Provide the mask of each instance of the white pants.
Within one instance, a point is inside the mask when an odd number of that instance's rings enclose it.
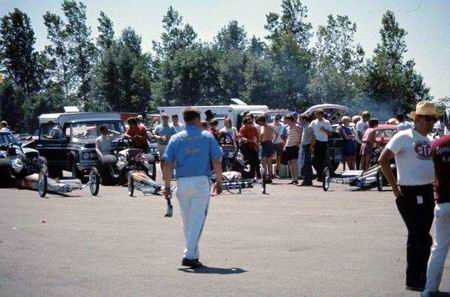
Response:
[[[191,177],[179,178],[177,181],[177,196],[182,217],[185,240],[184,258],[191,259],[199,259],[199,252],[198,245],[206,219],[210,198],[210,179],[206,176],[199,176],[197,177]]]
[[[443,203],[435,205],[435,236],[430,258],[428,263],[427,276],[427,281],[425,289],[426,292],[434,292],[438,291],[441,280],[446,259],[450,245],[450,203]],[[450,279],[448,284],[450,290]]]

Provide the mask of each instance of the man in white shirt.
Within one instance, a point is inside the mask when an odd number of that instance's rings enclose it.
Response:
[[[396,200],[397,207],[404,221],[408,231],[407,252],[406,289],[418,291],[422,291],[425,287],[427,263],[430,255],[430,250],[432,243],[430,232],[434,217],[433,212],[435,206],[433,189],[434,173],[431,151],[431,137],[429,137],[438,114],[434,105],[426,100],[417,104],[415,112],[411,113],[411,117],[414,118],[415,128],[398,132],[388,143],[382,153],[379,160],[384,174],[389,183],[392,187]],[[397,173],[397,179],[390,168],[391,161],[395,158]]]
[[[324,119],[324,114],[323,110],[316,110],[315,115],[316,119],[311,122],[310,126],[313,132],[314,137],[316,141],[314,145],[314,158],[313,163],[315,168],[317,172],[318,181],[322,181],[323,175],[323,170],[326,164],[327,157],[328,151],[328,136],[333,130],[332,126],[328,120]]]

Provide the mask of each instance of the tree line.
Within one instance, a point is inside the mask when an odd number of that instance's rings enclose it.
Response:
[[[354,41],[358,26],[346,15],[329,15],[325,24],[314,30],[309,20],[308,7],[300,0],[282,0],[280,12],[269,12],[266,16],[265,29],[267,33],[264,39],[248,35],[244,27],[234,20],[225,25],[210,42],[199,40],[196,30],[171,6],[161,21],[163,30],[159,41],[153,41],[151,52],[143,52],[141,38],[131,26],[116,33],[113,22],[104,12],[100,13],[97,24],[98,36],[94,39],[86,17],[87,7],[81,2],[66,0],[61,3],[61,14],[47,12],[43,17],[49,43],[39,52],[35,47],[35,35],[28,15],[17,8],[1,17],[0,28],[0,117],[19,129],[30,130],[35,129],[37,117],[40,113],[62,111],[63,106],[76,105],[87,111],[108,111],[139,112],[152,111],[159,105],[202,105],[228,103],[230,98],[239,98],[250,104],[266,104],[273,108],[285,108],[300,110],[317,103],[335,103],[355,107],[363,107],[368,98],[378,106],[389,106],[394,113],[408,111],[418,100],[429,99],[430,95],[421,75],[415,69],[415,62],[404,57],[407,51],[405,39],[407,33],[398,23],[392,11],[386,11],[381,20],[380,39],[372,55],[368,58],[361,45]]]

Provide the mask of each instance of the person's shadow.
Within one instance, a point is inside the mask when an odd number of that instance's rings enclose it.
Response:
[[[217,274],[222,275],[239,274],[247,272],[245,269],[239,268],[224,268],[212,267],[205,266],[198,268],[194,269],[190,268],[179,268],[178,270],[186,273],[203,274]]]

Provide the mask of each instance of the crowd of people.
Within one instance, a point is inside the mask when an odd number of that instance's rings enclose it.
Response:
[[[132,139],[134,146],[147,152],[151,140],[157,140],[165,186],[165,196],[170,197],[170,182],[175,171],[178,187],[178,197],[185,227],[186,247],[183,265],[194,267],[202,266],[198,259],[198,243],[205,220],[210,196],[209,186],[212,172],[216,174],[216,184],[214,188],[218,194],[222,191],[221,180],[223,171],[235,170],[236,159],[241,158],[248,167],[247,177],[256,181],[263,179],[267,183],[280,176],[284,168],[289,168],[292,185],[312,186],[314,178],[323,181],[323,170],[329,159],[328,152],[329,138],[334,132],[342,137],[343,164],[348,168],[365,170],[373,165],[373,150],[377,144],[375,132],[380,122],[367,111],[353,117],[343,116],[337,127],[333,127],[323,110],[316,110],[313,115],[276,115],[271,123],[267,116],[248,114],[244,116],[241,127],[237,128],[230,118],[225,118],[221,129],[217,119],[210,117],[208,121],[202,121],[200,113],[194,109],[187,109],[184,113],[185,127],[181,124],[177,115],[161,114],[161,122],[150,132],[140,117],[129,119],[125,137]],[[423,297],[446,296],[438,292],[450,243],[450,134],[435,139],[431,134],[440,115],[435,105],[425,101],[418,103],[415,111],[410,114],[410,123],[403,114],[391,119],[386,123],[396,127],[397,132],[383,149],[377,162],[393,191],[397,208],[406,226],[408,235],[406,253],[406,289],[421,291]],[[111,131],[102,125],[96,145],[99,158],[111,150]],[[9,132],[8,123],[1,121],[0,132]],[[436,227],[434,241],[430,233],[434,221]],[[391,169],[395,162],[396,174]]]
[[[176,169],[178,189],[177,194],[180,204],[183,220],[186,243],[186,248],[182,264],[195,268],[203,265],[199,262],[198,243],[206,217],[210,193],[203,188],[208,188],[208,179],[213,168],[216,175],[220,175],[237,151],[241,152],[251,169],[250,173],[252,178],[268,178],[268,182],[279,173],[281,163],[287,162],[290,168],[292,177],[291,184],[298,184],[298,171],[303,175],[303,186],[312,185],[312,166],[316,169],[318,181],[322,179],[320,172],[327,160],[328,139],[334,129],[322,110],[315,111],[314,118],[303,115],[298,118],[291,114],[284,117],[276,116],[273,123],[269,124],[265,116],[256,117],[249,115],[244,118],[242,127],[237,131],[230,119],[225,120],[223,129],[217,129],[217,121],[213,119],[208,123],[201,122],[199,113],[194,110],[187,110],[185,116],[188,121],[188,127],[186,132],[175,134],[163,156],[168,162],[164,175],[166,195],[169,195],[173,170]],[[430,135],[439,116],[436,106],[429,102],[420,102],[410,116],[414,122],[407,122],[404,116],[399,116],[389,124],[396,125],[398,131],[389,141],[383,150],[378,160],[384,174],[393,190],[399,212],[405,223],[408,233],[407,248],[406,289],[422,292],[421,297],[450,296],[438,291],[450,243],[450,135],[443,136],[434,141]],[[344,159],[347,166],[351,169],[359,167],[364,169],[371,165],[369,157],[375,145],[375,132],[379,121],[366,112],[352,118],[344,115],[336,131],[342,135]],[[429,232],[434,220],[436,228],[434,242]],[[221,190],[221,178],[217,178],[215,188],[219,194]],[[395,159],[396,175],[391,166]],[[196,208],[189,207],[189,203],[196,203]],[[218,152],[222,147],[222,159]],[[273,160],[276,166],[272,171]],[[259,161],[263,169],[261,174]],[[300,162],[301,168],[297,167]]]

